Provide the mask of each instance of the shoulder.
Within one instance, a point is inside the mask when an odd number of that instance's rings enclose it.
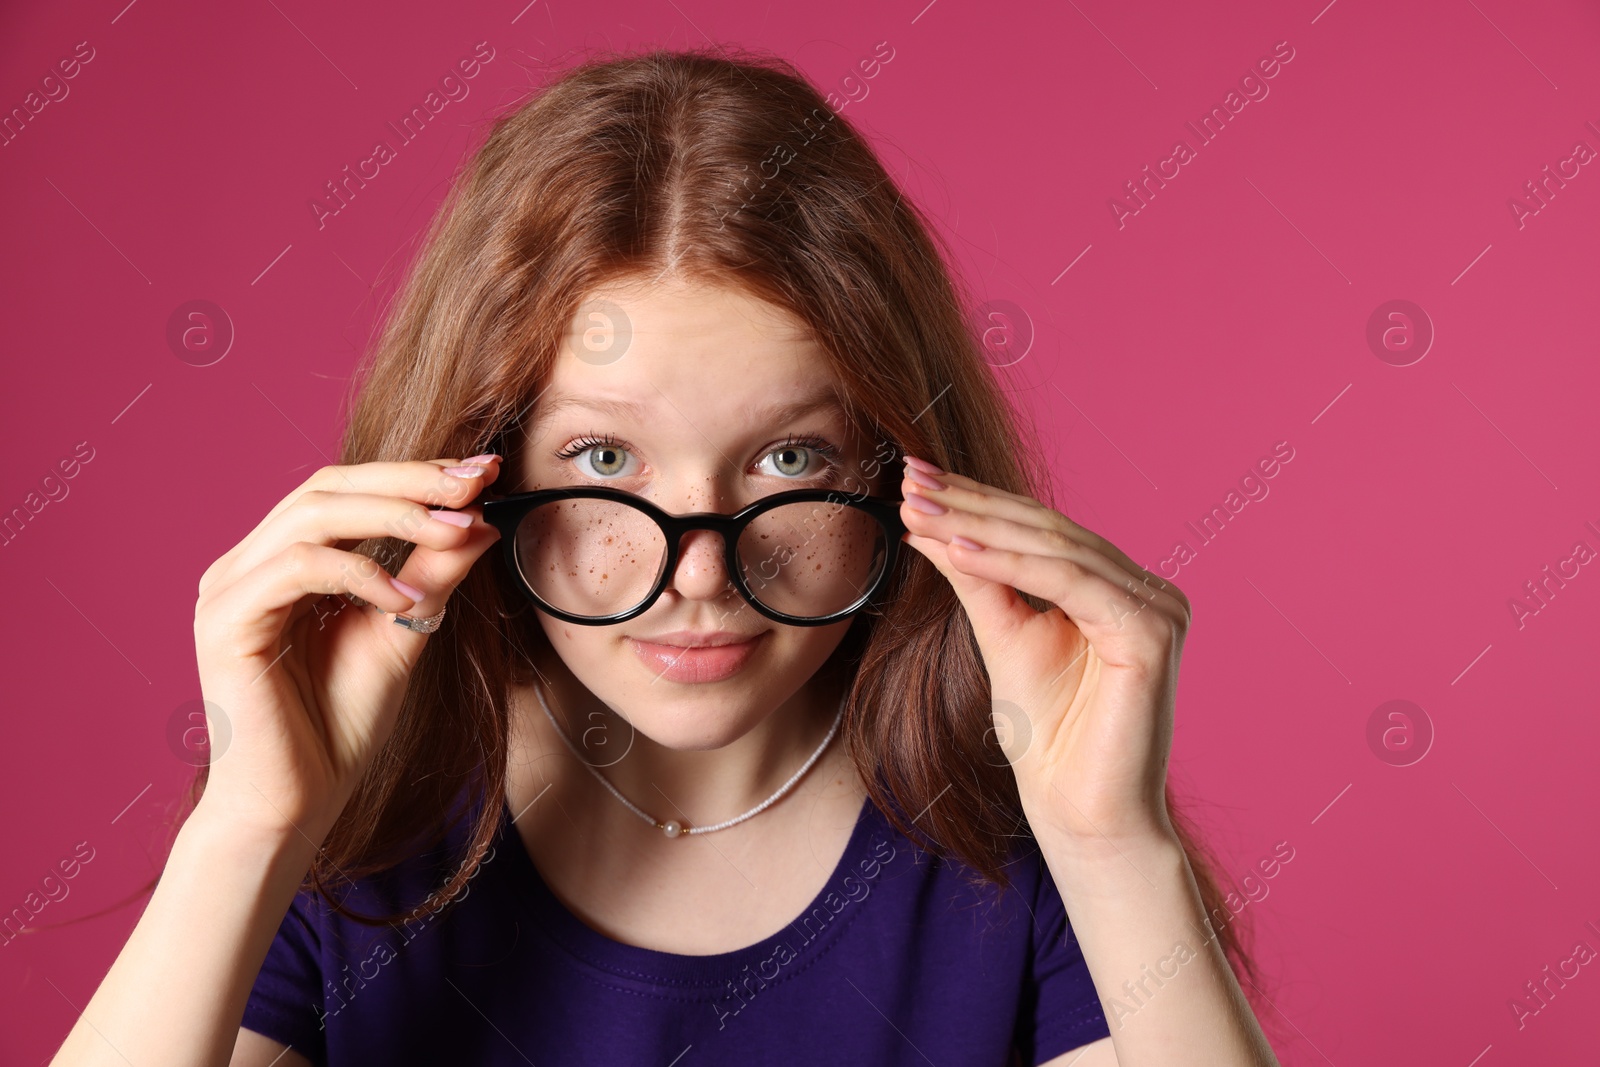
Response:
[[[1031,945],[1036,938],[1035,914],[1041,888],[1047,883],[1053,888],[1036,845],[1029,835],[1014,837],[1003,869],[1005,884],[989,879],[967,863],[930,844],[919,833],[914,840],[894,825],[890,815],[869,798],[863,817],[864,840],[860,848],[862,867],[913,908],[915,920],[953,937],[1011,940],[1021,946]],[[903,819],[916,833],[916,820]]]
[[[356,877],[340,879],[324,893],[310,887],[300,890],[290,916],[297,910],[339,946],[372,941],[374,931],[421,928],[450,913],[470,892],[481,871],[493,860],[499,841],[498,833],[486,848],[472,855],[471,841],[478,817],[488,805],[491,819],[499,816],[501,807],[463,792],[445,815],[440,831],[420,840],[409,854],[385,867]],[[441,896],[440,892],[461,874],[465,879],[454,892]]]

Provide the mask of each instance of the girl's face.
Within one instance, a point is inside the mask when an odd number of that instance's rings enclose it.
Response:
[[[666,283],[610,285],[589,295],[571,324],[549,383],[535,404],[521,456],[522,490],[571,486],[610,486],[647,499],[670,513],[709,512],[728,514],[770,494],[804,488],[835,488],[880,495],[885,477],[876,443],[849,431],[823,351],[793,315],[736,289],[674,279]],[[753,609],[730,584],[721,536],[709,530],[694,530],[682,537],[678,565],[656,603],[631,621],[607,626],[574,625],[539,611],[534,613],[565,668],[598,699],[651,740],[670,749],[717,749],[737,740],[802,689],[842,640],[852,621],[800,628],[774,622]],[[738,644],[710,651],[684,650],[711,631]]]

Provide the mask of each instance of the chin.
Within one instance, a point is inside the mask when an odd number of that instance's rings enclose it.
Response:
[[[643,738],[666,749],[677,751],[713,751],[734,743],[763,721],[768,710],[756,694],[743,693],[713,702],[694,692],[672,694],[666,684],[649,685],[630,686],[626,692],[594,690],[617,719],[595,715],[579,742],[592,760],[603,766],[619,759]]]
[[[676,751],[709,751],[723,748],[741,738],[760,722],[760,716],[734,719],[709,718],[704,710],[686,707],[680,715],[657,706],[640,716],[625,716],[638,732],[662,747]]]

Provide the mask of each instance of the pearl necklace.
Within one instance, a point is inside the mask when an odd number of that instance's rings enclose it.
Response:
[[[771,796],[757,806],[738,816],[714,825],[689,827],[677,820],[659,821],[638,808],[625,797],[587,760],[557,723],[546,702],[540,687],[534,686],[535,692],[546,715],[562,740],[583,765],[626,807],[652,826],[662,831],[667,838],[675,838],[683,835],[708,833],[730,827],[751,818],[776,802],[790,790],[820,757],[835,735],[842,719],[844,708],[843,699],[830,729],[818,748],[790,779]]]

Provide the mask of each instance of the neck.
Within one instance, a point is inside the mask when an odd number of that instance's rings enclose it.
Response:
[[[596,770],[631,803],[658,821],[674,820],[692,827],[716,824],[741,815],[769,799],[812,757],[833,727],[844,691],[843,680],[825,667],[738,739],[714,749],[673,749],[653,741],[598,698],[553,655],[540,664],[540,678],[518,693],[513,705],[516,732],[513,773],[527,773],[531,779],[521,791],[529,800],[548,791],[567,817],[600,834],[631,823],[634,831],[658,834],[615,798],[555,733],[556,726]],[[827,747],[797,783],[776,804],[748,820],[756,825],[797,793],[817,791],[841,776],[855,778],[837,731]],[[535,687],[543,694],[550,716],[541,707]]]

